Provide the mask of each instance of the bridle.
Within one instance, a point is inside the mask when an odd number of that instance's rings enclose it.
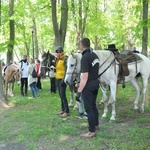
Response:
[[[51,59],[49,55],[43,59],[42,62],[41,68],[46,68],[50,69],[51,63]]]
[[[71,79],[72,77],[74,82],[76,82],[74,81],[79,82],[80,80],[80,71],[78,74],[77,69],[77,57],[75,55],[71,54],[72,56],[75,60],[74,68],[72,72],[66,72],[66,74],[70,74],[71,75]],[[73,77],[74,77],[75,78],[73,78]]]

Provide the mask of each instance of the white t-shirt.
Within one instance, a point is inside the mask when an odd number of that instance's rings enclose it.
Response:
[[[29,63],[27,62],[22,61],[19,63],[19,67],[21,68],[22,75],[21,73],[21,78],[28,78],[28,67]]]

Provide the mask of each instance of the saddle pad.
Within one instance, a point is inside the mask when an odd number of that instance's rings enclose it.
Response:
[[[122,60],[126,60],[128,62],[126,63],[138,62],[141,61],[139,62],[143,61],[141,57],[137,54],[136,53],[132,53],[132,52],[128,50],[123,50],[120,54],[119,56]]]
[[[137,54],[133,53],[134,57],[132,57],[132,58],[127,60],[129,64],[130,63],[135,62],[136,59],[136,62],[140,62],[144,60]]]

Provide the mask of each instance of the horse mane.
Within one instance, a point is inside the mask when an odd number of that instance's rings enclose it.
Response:
[[[113,52],[112,52],[108,50],[94,50],[94,51],[98,56],[100,60],[101,64],[102,63],[107,60],[107,62],[110,62],[111,63],[114,58],[114,56]]]

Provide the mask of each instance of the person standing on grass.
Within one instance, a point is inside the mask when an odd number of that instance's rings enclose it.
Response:
[[[37,88],[40,90],[38,91],[42,90],[41,81],[41,64],[39,59],[36,59],[35,63],[36,61],[36,65],[37,79]]]
[[[28,98],[31,99],[35,98],[35,94],[36,92],[36,96],[39,98],[40,98],[40,94],[38,89],[36,85],[37,83],[37,77],[35,78],[32,77],[32,73],[34,69],[36,70],[35,66],[36,68],[36,66],[33,59],[31,58],[30,57],[29,63],[30,63],[28,67],[28,86],[30,86],[31,94],[32,96]]]
[[[28,59],[27,55],[23,55],[23,59],[19,62],[19,67],[21,70],[21,93],[22,97],[27,96],[28,88],[28,71],[27,71],[29,63],[28,63],[27,59]]]
[[[82,98],[84,102],[85,111],[86,111],[88,119],[89,128],[89,132],[85,134],[81,134],[81,137],[90,138],[96,136],[96,129],[98,129],[99,121],[98,108],[97,110],[96,103],[96,99],[98,94],[99,84],[98,78],[99,66],[99,61],[98,57],[93,51],[90,47],[90,41],[88,38],[84,38],[81,40],[80,49],[82,50],[81,67],[81,76],[79,85],[78,90],[78,92],[76,96],[76,100],[79,101],[80,101],[81,94],[82,92]]]
[[[69,115],[69,111],[68,102],[66,96],[66,88],[67,86],[64,81],[64,78],[66,70],[66,62],[67,58],[65,54],[64,55],[64,51],[62,47],[63,46],[57,46],[56,49],[57,56],[56,63],[56,82],[59,94],[61,101],[61,111],[58,113],[60,114],[62,118],[67,117]]]
[[[52,93],[56,93],[56,70],[54,66],[52,65],[51,64],[49,73],[50,83],[50,92]]]

